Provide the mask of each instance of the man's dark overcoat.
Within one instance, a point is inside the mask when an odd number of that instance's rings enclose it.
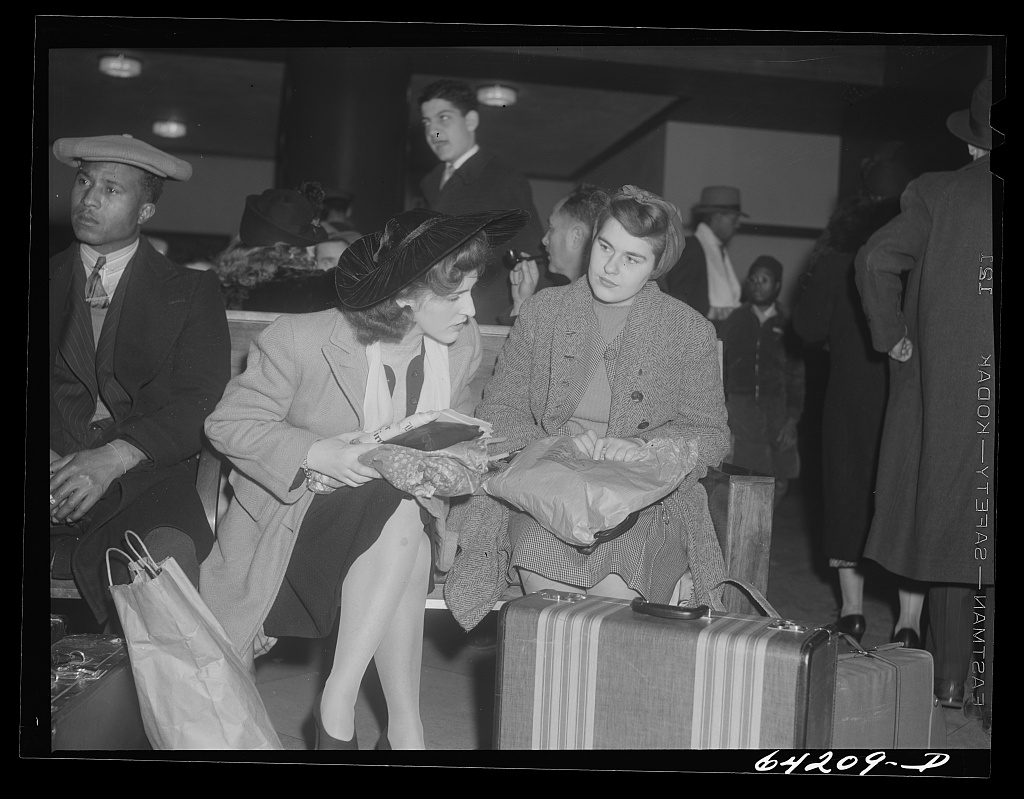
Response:
[[[71,562],[77,585],[101,623],[105,618],[107,592],[104,555],[107,546],[120,546],[125,528],[143,534],[159,524],[188,524],[186,531],[196,540],[200,562],[211,548],[211,534],[195,489],[195,457],[200,450],[203,422],[216,405],[230,376],[230,337],[217,277],[211,272],[188,269],[169,262],[143,237],[119,284],[117,294],[123,291],[113,347],[113,374],[130,399],[127,409],[107,426],[95,430],[91,447],[101,447],[117,438],[129,441],[146,453],[150,459],[116,480],[81,522],[82,535]],[[78,242],[49,261],[50,447],[60,454],[66,454],[61,417],[52,391],[59,342],[70,319],[73,304],[71,291],[74,268],[82,269]],[[108,310],[105,329],[112,319]]]
[[[428,208],[447,214],[456,215],[490,210],[519,209],[531,214],[529,222],[507,245],[508,249],[535,254],[539,253],[544,232],[544,226],[534,204],[529,181],[520,173],[482,148],[455,171],[444,187],[439,187],[445,164],[439,162],[421,182],[420,187]],[[495,258],[490,274],[473,289],[473,298],[476,305],[476,319],[479,324],[497,325],[499,316],[507,315],[511,306],[510,283],[508,273]],[[542,274],[540,288],[549,285]]]

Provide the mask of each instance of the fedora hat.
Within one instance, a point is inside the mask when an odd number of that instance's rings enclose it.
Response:
[[[285,189],[268,189],[258,195],[249,195],[246,200],[239,233],[242,244],[249,247],[272,246],[277,243],[284,243],[293,246],[304,247],[317,244],[327,239],[327,231],[314,222],[316,215],[314,207],[308,198],[298,191]]]
[[[531,215],[521,210],[500,210],[477,212],[454,216],[422,208],[415,208],[398,214],[387,221],[384,230],[361,237],[341,254],[335,273],[336,290],[342,306],[356,310],[368,308],[395,295],[479,232],[484,232],[489,247],[494,248],[512,239],[529,221]]]
[[[726,186],[710,186],[702,189],[699,203],[693,207],[693,211],[700,213],[718,211],[736,212],[745,217],[749,216],[741,210],[740,193],[737,188]]]
[[[976,87],[973,93],[970,107],[952,113],[947,119],[947,128],[958,138],[970,144],[991,151],[993,138],[990,122],[991,98],[991,76],[986,76]]]

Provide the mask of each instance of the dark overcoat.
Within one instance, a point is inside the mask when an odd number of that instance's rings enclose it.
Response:
[[[533,201],[530,184],[522,174],[482,148],[455,171],[444,187],[439,188],[444,166],[441,162],[421,181],[420,188],[429,209],[454,215],[491,210],[520,209],[530,214],[530,219],[524,228],[508,243],[507,248],[532,254],[539,253],[544,232],[544,227]],[[508,272],[500,264],[496,256],[488,275],[475,285],[472,293],[476,308],[476,319],[479,324],[490,325],[499,324],[498,317],[507,315],[511,307],[510,281]],[[542,281],[541,288],[549,284]]]
[[[194,486],[194,458],[200,450],[204,418],[214,409],[230,377],[230,336],[218,282],[214,273],[180,267],[162,256],[143,238],[117,289],[124,292],[113,348],[113,373],[131,401],[125,416],[103,429],[94,447],[120,438],[138,446],[149,458],[115,482],[82,521],[83,535],[74,553],[73,566],[76,582],[100,621],[105,617],[106,571],[101,562],[107,546],[122,546],[120,539],[129,524],[134,530],[154,509],[136,507],[159,485],[171,480],[192,488],[195,512],[185,518],[207,528],[194,536],[200,561],[209,550],[212,537]],[[49,261],[49,365],[51,390],[58,345],[71,313],[73,268],[80,265],[77,242]],[[61,421],[52,390],[50,394],[50,448],[61,440]],[[171,520],[183,513],[178,503],[167,501]]]
[[[684,248],[678,262],[657,282],[664,292],[687,304],[703,316],[707,316],[710,308],[707,273],[706,256],[700,241],[694,236],[689,236],[684,239]]]
[[[795,332],[808,344],[827,344],[829,353],[829,372],[822,419],[823,496],[824,520],[822,541],[825,556],[851,562],[860,561],[872,518],[880,442],[888,390],[888,355],[874,350],[854,278],[854,252],[830,252],[822,258],[806,276],[803,289],[793,311],[792,320]]]
[[[880,456],[875,513],[864,554],[891,571],[913,579],[943,583],[992,583],[995,510],[992,490],[996,449],[995,425],[996,369],[994,354],[992,178],[988,155],[954,172],[926,173],[909,185],[901,198],[901,214],[874,234],[856,257],[856,278],[876,350],[887,353],[905,334],[914,345],[913,355],[905,364],[890,359],[891,380]],[[905,294],[900,287],[903,274],[907,280]]]

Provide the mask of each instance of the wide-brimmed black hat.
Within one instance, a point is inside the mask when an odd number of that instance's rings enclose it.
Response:
[[[298,191],[286,189],[268,189],[258,195],[248,195],[240,226],[239,234],[242,244],[249,247],[270,246],[280,243],[301,247],[312,246],[327,239],[327,231],[314,222],[316,213],[313,205],[307,197]]]
[[[978,84],[973,93],[970,108],[954,112],[947,119],[947,127],[955,136],[968,143],[986,150],[993,149],[993,137],[990,122],[990,114],[992,99],[991,77],[986,77]]]
[[[393,296],[479,232],[483,232],[490,247],[494,248],[512,239],[529,221],[531,215],[521,210],[498,210],[477,212],[455,216],[417,207],[399,214],[386,222],[385,229],[362,237],[341,254],[335,274],[336,289],[341,304],[345,307],[358,310],[368,308]]]

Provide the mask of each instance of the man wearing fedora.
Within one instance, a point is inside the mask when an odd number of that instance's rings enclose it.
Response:
[[[727,186],[709,186],[702,190],[700,201],[692,210],[698,223],[693,236],[686,237],[683,253],[676,265],[659,282],[662,290],[689,305],[714,323],[722,322],[741,302],[741,287],[729,258],[726,247],[740,226],[740,217],[748,216],[741,210],[739,189]]]
[[[910,183],[901,196],[901,213],[870,238],[856,257],[855,274],[875,350],[890,354],[890,393],[886,411],[876,487],[875,511],[864,554],[890,571],[928,586],[929,647],[935,656],[935,693],[944,705],[958,707],[968,700],[990,713],[994,614],[991,587],[994,582],[996,406],[997,371],[993,303],[994,283],[1001,270],[993,245],[993,181],[990,166],[993,132],[990,125],[991,79],[987,77],[975,89],[970,108],[951,114],[946,123],[951,133],[966,143],[971,162],[956,171],[926,173]],[[905,609],[903,595],[894,639],[920,646],[920,616],[924,600],[923,589]]]
[[[543,233],[539,215],[534,204],[530,184],[522,174],[477,144],[476,135],[480,122],[476,96],[471,87],[460,81],[438,80],[425,87],[418,100],[426,142],[440,163],[421,180],[420,188],[427,207],[433,210],[454,215],[500,209],[516,209],[526,211],[530,216],[528,223],[509,243],[509,249],[537,255]],[[504,323],[512,303],[510,275],[494,257],[489,273],[478,282],[472,293],[479,323],[489,325]],[[540,274],[539,289],[552,285],[546,275]]]
[[[49,370],[51,575],[72,576],[100,625],[109,618],[106,548],[121,545],[125,530],[137,531],[156,560],[172,556],[197,585],[200,563],[211,548],[213,537],[194,483],[203,422],[218,400],[230,376],[230,339],[216,275],[175,265],[154,249],[140,230],[153,215],[165,181],[183,182],[191,178],[192,166],[129,135],[58,139],[52,147],[57,161],[77,169],[70,195],[71,222],[77,241],[49,261]],[[115,582],[128,582],[127,568],[112,558]]]

